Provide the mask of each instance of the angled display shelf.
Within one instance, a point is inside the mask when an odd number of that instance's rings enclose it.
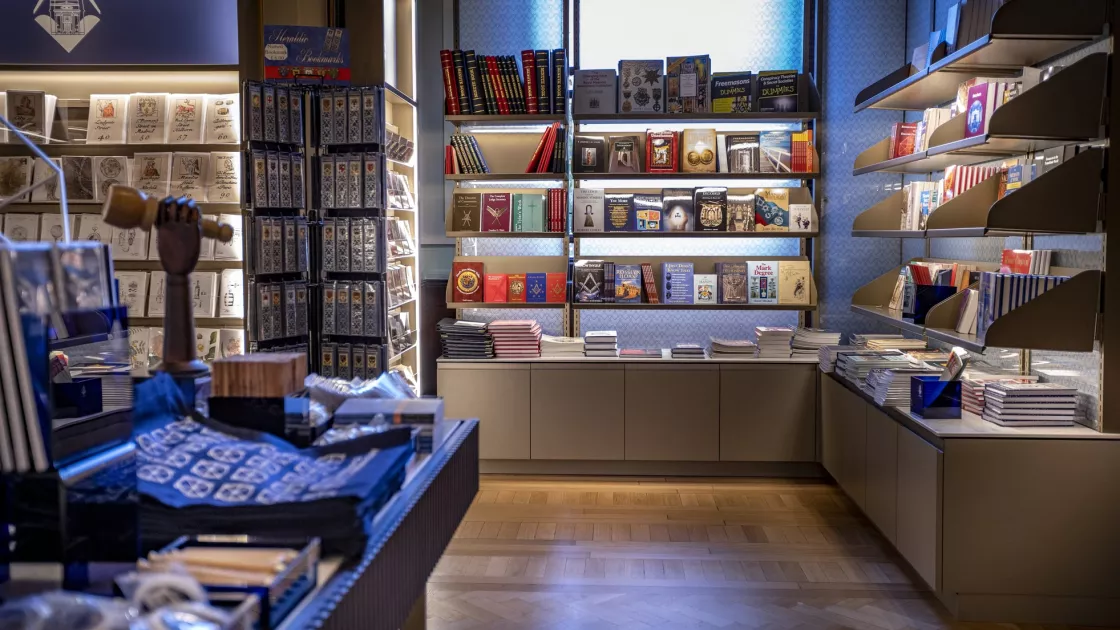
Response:
[[[889,158],[889,136],[863,152],[855,160],[853,175],[875,172],[926,173],[939,171],[951,165],[970,165],[1077,142],[1093,140],[1102,136],[1102,112],[1109,59],[1107,53],[1096,53],[1080,60],[995,110],[988,124],[987,133],[972,137],[965,137],[966,116],[956,116],[934,130],[930,137],[928,150],[893,159]]]
[[[926,234],[921,230],[900,230],[901,218],[906,204],[905,191],[899,189],[880,202],[856,216],[853,222],[852,237],[909,238],[923,238]]]
[[[565,179],[565,174],[561,173],[478,173],[474,174],[445,174],[444,176],[446,181],[561,181]]]
[[[662,125],[675,123],[686,124],[704,123],[709,124],[754,122],[765,123],[796,123],[819,119],[819,112],[749,112],[736,114],[732,113],[705,113],[673,114],[626,114],[622,113],[608,114],[579,114],[573,115],[574,122],[582,124],[650,123],[654,123]]]
[[[869,108],[896,110],[920,110],[947,102],[955,96],[959,83],[970,78],[981,76],[1015,75],[1025,66],[1031,66],[1067,52],[1103,35],[1101,25],[1107,22],[1107,2],[1103,0],[1075,0],[1071,2],[1054,2],[1050,0],[1013,0],[998,9],[992,19],[990,33],[968,44],[920,71],[908,64],[858,93],[855,100],[854,112]]]
[[[821,176],[819,172],[805,173],[734,173],[718,172],[712,173],[670,172],[666,173],[650,172],[639,172],[637,173],[574,173],[572,176],[575,181],[594,180],[640,180],[644,179],[661,180],[795,180],[817,179]]]
[[[625,310],[629,309],[642,310],[693,310],[697,311],[712,310],[759,310],[782,311],[814,311],[818,308],[816,304],[804,305],[776,304],[670,304],[660,303],[656,304],[642,303],[582,303],[576,302],[571,305],[573,309],[586,310],[598,309],[607,310]]]

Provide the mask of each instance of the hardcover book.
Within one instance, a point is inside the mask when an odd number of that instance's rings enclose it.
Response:
[[[759,132],[739,132],[720,135],[717,140],[720,158],[720,167],[722,171],[732,173],[756,173],[761,171],[760,136]]]
[[[526,303],[526,274],[508,274],[508,284],[507,301],[511,303]]]
[[[761,172],[765,173],[788,174],[792,169],[792,141],[789,131],[765,131],[760,133],[760,144]]]
[[[692,304],[694,291],[693,282],[693,262],[664,262],[662,266],[662,291],[665,304]]]
[[[641,276],[641,269],[640,265],[628,264],[620,264],[616,266],[616,274],[615,301],[619,303],[641,303],[642,299],[642,288],[643,284]]]
[[[573,278],[574,298],[577,303],[603,302],[604,266],[603,260],[577,260],[573,266]]]
[[[567,276],[566,272],[548,272],[546,275],[546,289],[547,291],[546,302],[553,303],[563,303],[567,301]]]
[[[755,197],[755,211],[754,218],[756,231],[789,231],[789,190],[784,188],[761,188],[756,190]]]
[[[701,56],[671,57],[667,58],[666,85],[666,111],[671,114],[688,113],[705,113],[710,111],[709,88],[711,61],[708,55]]]
[[[478,232],[482,231],[482,199],[480,193],[456,193],[453,197],[452,231]]]
[[[813,206],[810,204],[789,204],[790,214],[790,231],[809,232],[813,231],[815,227],[813,220]]]
[[[726,231],[727,225],[727,204],[728,200],[727,189],[722,187],[703,187],[695,189],[694,196],[694,206],[697,222],[697,231]]]
[[[636,227],[634,211],[634,193],[605,193],[606,232],[631,232],[636,231]]]
[[[749,232],[755,230],[754,214],[755,210],[755,194],[728,194],[727,231],[732,232]]]
[[[526,273],[526,301],[530,303],[545,303],[547,300],[547,280],[546,273]]]
[[[663,105],[664,93],[664,60],[623,60],[619,62],[618,79],[618,94],[619,112],[624,114],[644,112],[660,113],[664,111]]]
[[[642,232],[649,231],[656,232],[661,231],[661,220],[663,209],[662,195],[639,193],[634,195],[633,200],[636,230]]]
[[[747,265],[749,270],[749,304],[779,304],[778,261],[748,261]]]
[[[694,290],[694,304],[716,304],[717,278],[717,274],[695,274],[693,278]]]
[[[511,232],[511,216],[510,197],[509,193],[485,193],[483,197],[482,232]]]
[[[473,262],[455,261],[453,265],[453,302],[457,303],[464,302],[483,302],[483,262]]]
[[[779,288],[778,293],[780,304],[810,305],[811,269],[808,261],[796,261],[780,261],[778,265],[779,274],[778,281]]]
[[[646,138],[646,172],[677,172],[679,163],[679,131],[647,131]]]
[[[613,114],[617,112],[617,72],[611,68],[607,70],[579,70],[575,72],[572,102],[573,114],[577,115],[600,114]]]
[[[603,232],[605,228],[604,206],[605,198],[603,189],[575,188],[573,192],[573,231],[577,233],[592,232]]]
[[[695,220],[693,202],[693,189],[663,189],[662,194],[663,207],[662,222],[662,231],[677,232],[690,232],[695,230]]]
[[[711,112],[716,113],[743,113],[750,112],[752,107],[753,83],[753,77],[751,71],[739,72],[713,73],[711,80]]]
[[[573,141],[572,168],[574,173],[602,173],[607,172],[606,144],[606,138],[602,136],[575,136]]]
[[[682,148],[683,160],[680,171],[685,172],[717,172],[717,138],[715,129],[687,129],[682,132]]]
[[[89,115],[87,125],[87,144],[125,144],[127,135],[127,119],[129,95],[125,94],[91,94],[90,98]]]
[[[484,297],[483,301],[490,303],[503,303],[507,300],[509,288],[508,277],[506,274],[485,274],[483,295]]]
[[[545,212],[546,206],[545,195],[533,193],[521,193],[517,195],[522,201],[521,225],[519,230],[515,224],[515,231],[520,231],[530,233],[545,232]]]
[[[720,304],[743,304],[748,302],[747,291],[747,278],[748,272],[746,263],[737,263],[721,262],[716,265],[718,285],[717,290],[717,299]]]
[[[791,71],[768,71],[759,73],[756,81],[758,112],[796,112],[798,108],[797,88],[798,78],[798,72],[790,70]]]
[[[994,109],[998,104],[995,100],[996,84],[992,83],[979,83],[969,88],[967,94],[966,119],[964,137],[973,137],[982,135],[986,132],[987,124]]]
[[[636,173],[641,172],[640,146],[639,136],[610,136],[609,141],[608,172],[615,173]]]

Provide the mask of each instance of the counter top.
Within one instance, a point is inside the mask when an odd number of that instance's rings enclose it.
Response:
[[[712,364],[726,363],[743,364],[819,364],[819,359],[817,355],[798,357],[759,359],[750,354],[745,357],[673,359],[669,349],[662,349],[662,358],[602,357],[586,357],[581,354],[573,356],[551,356],[528,358],[461,359],[440,358],[436,361],[441,364],[464,364],[481,363],[485,364],[506,363],[677,363]]]

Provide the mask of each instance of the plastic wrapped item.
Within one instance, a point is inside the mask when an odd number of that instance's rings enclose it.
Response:
[[[6,603],[0,610],[0,628],[8,630],[129,630],[136,615],[124,601],[60,591],[43,594]]]
[[[416,398],[416,396],[400,376],[387,371],[374,380],[364,380],[354,379],[349,381],[342,379],[322,377],[316,374],[310,375],[304,380],[312,401],[322,404],[331,414],[345,401],[352,398]]]
[[[319,446],[341,442],[354,439],[365,436],[384,432],[394,427],[387,423],[366,425],[362,424],[355,424],[337,425],[318,438],[314,443],[315,446]]]
[[[158,610],[146,616],[143,620],[148,630],[222,630],[230,624],[230,616],[224,612],[205,604],[193,603],[184,603]]]
[[[146,613],[181,603],[206,603],[208,599],[205,591],[198,581],[181,567],[173,566],[170,572],[130,572],[118,577],[116,583],[121,592],[131,603],[133,607],[142,613]]]

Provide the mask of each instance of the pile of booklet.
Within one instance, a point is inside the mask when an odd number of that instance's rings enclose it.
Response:
[[[833,345],[821,347],[818,353],[820,370],[825,373],[829,373],[833,372],[836,366],[838,357],[841,353],[851,353],[856,354],[874,352],[851,345]]]
[[[671,350],[671,357],[675,359],[702,359],[706,358],[705,350],[702,345],[687,343],[675,343]]]
[[[898,339],[869,339],[866,345],[867,349],[878,350],[924,350],[927,346],[926,340],[918,339],[896,338]]]
[[[565,357],[579,357],[583,356],[584,350],[584,342],[582,338],[578,337],[565,337],[542,334],[540,344],[542,357],[564,358]]]
[[[1052,383],[1028,383],[997,382],[985,384],[983,419],[1001,426],[1071,426],[1077,413],[1077,394],[1076,389]]]
[[[495,355],[499,358],[536,358],[541,356],[541,329],[539,323],[534,320],[498,320],[490,323],[488,327],[494,339]]]
[[[900,406],[905,407],[909,405],[911,389],[911,377],[915,375],[938,375],[942,371],[932,366],[910,368],[873,369],[868,372],[863,389],[869,393],[879,406]]]
[[[849,353],[845,352],[840,353],[837,360],[835,371],[848,380],[862,388],[869,372],[874,369],[887,369],[896,368],[903,369],[913,367],[914,362],[902,352],[895,350],[888,350],[880,352]]]
[[[437,325],[437,329],[442,345],[444,358],[459,359],[494,359],[494,342],[486,323],[457,320],[450,318],[444,318]]]
[[[862,348],[866,348],[868,344],[871,340],[900,340],[905,338],[900,334],[888,334],[866,333],[851,333],[849,341],[850,345]]]
[[[754,355],[758,347],[751,341],[746,339],[742,340],[722,339],[710,337],[709,342],[709,353],[712,358],[747,358]]]
[[[818,355],[821,348],[826,346],[839,344],[841,333],[828,331],[821,329],[812,329],[799,327],[794,334],[792,342],[792,353],[793,357]]]
[[[1038,382],[1038,376],[1034,376],[970,372],[962,381],[962,406],[965,411],[979,415],[983,415],[985,398],[985,386],[989,383],[999,382],[1022,383]]]
[[[755,328],[758,349],[756,354],[756,358],[790,358],[791,354],[790,344],[794,334],[793,328],[785,327],[772,327],[760,326]]]
[[[588,357],[618,357],[617,331],[588,331],[584,337],[584,354]]]

